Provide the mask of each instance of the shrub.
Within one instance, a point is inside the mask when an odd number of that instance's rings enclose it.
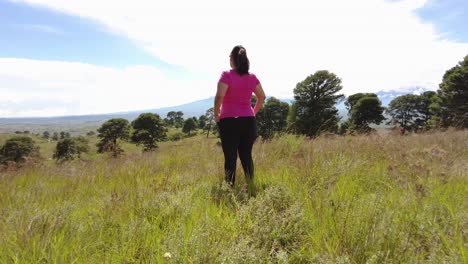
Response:
[[[9,162],[22,163],[28,158],[33,157],[39,157],[39,147],[36,146],[34,141],[30,137],[22,136],[15,136],[15,137],[8,139],[5,143],[0,149],[0,161],[5,164]]]
[[[76,157],[80,158],[81,154],[89,151],[88,140],[82,137],[77,137],[79,138],[68,138],[62,139],[58,142],[57,143],[55,151],[53,158],[57,160],[57,161],[64,160],[72,160]]]

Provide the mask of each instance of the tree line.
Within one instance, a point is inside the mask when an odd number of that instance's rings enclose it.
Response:
[[[308,76],[294,87],[294,100],[291,105],[272,97],[268,98],[263,107],[256,115],[258,133],[262,139],[267,140],[283,133],[290,133],[312,137],[325,133],[347,134],[368,133],[373,131],[372,125],[381,125],[386,119],[388,124],[398,127],[403,133],[409,131],[423,131],[431,129],[451,127],[468,128],[468,55],[463,60],[445,73],[437,91],[428,91],[419,95],[409,94],[395,97],[385,109],[375,93],[357,93],[346,97],[339,93],[342,89],[342,80],[335,74],[324,69]],[[169,140],[177,140],[189,136],[198,129],[205,131],[207,136],[211,133],[217,134],[217,126],[214,120],[213,108],[209,108],[202,116],[184,119],[182,111],[170,111],[163,120],[157,113],[143,113],[131,122],[122,118],[115,118],[107,121],[97,130],[99,141],[97,145],[99,154],[109,152],[115,157],[124,152],[120,145],[120,141],[129,141],[142,147],[143,151],[150,151],[158,148],[158,142]],[[89,151],[88,140],[84,137],[72,137],[66,132],[49,134],[46,130],[42,137],[58,140],[53,158],[57,160],[71,160]],[[0,149],[0,163],[21,162],[38,154],[38,149],[31,138],[24,136],[16,136],[6,141]],[[348,120],[341,122],[336,105],[343,101],[348,111]],[[182,133],[178,132],[168,137],[168,128],[182,129]],[[91,131],[86,134],[91,137],[95,133]],[[252,106],[257,98],[252,97]]]

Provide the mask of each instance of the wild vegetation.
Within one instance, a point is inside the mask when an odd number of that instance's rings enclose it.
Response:
[[[321,137],[310,139],[288,135],[265,142],[258,141],[254,147],[257,192],[249,198],[241,171],[235,189],[223,185],[222,152],[215,138],[202,135],[175,142],[163,142],[155,152],[143,152],[134,145],[123,143],[124,155],[117,158],[95,154],[96,146],[80,160],[59,164],[46,160],[40,164],[2,173],[0,183],[0,263],[29,263],[46,262],[69,263],[286,263],[467,263],[468,203],[468,130],[405,135],[373,134],[369,136]],[[41,147],[43,157],[53,153],[53,143],[41,138],[35,139]]]
[[[345,98],[340,93],[342,80],[329,71],[319,71],[309,76],[294,88],[295,101],[290,105],[270,97],[256,117],[261,138],[253,148],[256,170],[253,193],[242,177],[232,189],[223,182],[222,156],[212,107],[203,116],[184,119],[183,111],[171,111],[165,119],[154,113],[144,113],[131,122],[122,118],[108,119],[96,132],[88,131],[85,137],[72,137],[69,131],[44,131],[40,134],[17,130],[16,136],[0,136],[0,263],[27,263],[46,262],[69,263],[152,263],[156,262],[199,263],[399,263],[429,262],[434,263],[468,263],[467,249],[468,215],[467,209],[468,185],[468,136],[467,125],[468,57],[446,73],[438,91],[396,97],[385,110],[375,93],[357,93],[346,98],[349,120],[340,124],[336,103]],[[384,121],[384,110],[391,116],[389,123],[397,125],[402,131],[395,133],[378,133],[370,126]],[[403,136],[400,132],[425,132]]]

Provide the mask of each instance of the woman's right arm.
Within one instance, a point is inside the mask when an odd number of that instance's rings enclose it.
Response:
[[[255,96],[256,94],[257,100],[254,109],[255,116],[258,112],[262,107],[266,97],[262,87],[261,84],[258,84],[255,89],[254,92]]]
[[[255,96],[257,96],[257,101],[255,104],[254,110],[255,116],[261,108],[262,110],[263,102],[265,102],[265,92],[264,92],[261,84],[257,84],[254,91]]]
[[[224,83],[220,82],[218,84],[217,91],[214,102],[214,111],[215,121],[218,122],[219,122],[220,112],[221,105],[224,97],[227,91],[228,87],[228,85]]]

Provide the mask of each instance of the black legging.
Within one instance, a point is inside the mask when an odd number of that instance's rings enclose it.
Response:
[[[226,180],[229,184],[234,185],[237,159],[238,153],[242,164],[245,176],[249,179],[253,179],[254,175],[254,166],[252,158],[252,149],[254,142],[257,137],[257,130],[255,117],[240,117],[236,118],[222,118],[218,124],[220,130],[220,134],[225,160],[225,173]]]

